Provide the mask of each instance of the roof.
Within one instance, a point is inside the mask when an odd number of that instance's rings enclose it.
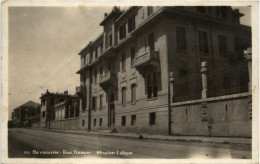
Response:
[[[21,107],[26,107],[24,106],[28,107],[31,107],[40,106],[40,104],[32,101],[31,100],[27,102],[20,106]]]
[[[64,97],[68,97],[75,98],[79,96],[75,95],[71,95],[67,93],[60,93],[56,92],[58,93],[50,92],[47,90],[46,93],[42,94],[40,98],[40,99],[47,96],[53,96]]]
[[[119,8],[115,7],[113,7],[112,11],[108,14],[100,24],[101,25],[103,26],[107,20],[108,20],[115,15],[121,15],[122,13],[122,12]]]

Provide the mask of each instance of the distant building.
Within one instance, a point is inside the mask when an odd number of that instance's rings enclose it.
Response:
[[[29,101],[24,104],[14,109],[12,113],[12,122],[15,127],[31,127],[32,123],[41,121],[40,120],[40,104],[32,101]]]
[[[154,133],[167,133],[183,135],[251,136],[251,121],[248,115],[250,111],[247,100],[251,94],[248,83],[251,76],[248,72],[247,62],[243,57],[243,51],[251,46],[251,28],[240,24],[240,17],[244,15],[236,9],[235,10],[228,6],[212,7],[203,6],[183,7],[165,7],[150,6],[146,7],[130,7],[126,12],[114,7],[110,14],[105,13],[104,20],[99,24],[105,28],[102,33],[93,41],[88,44],[79,54],[81,59],[81,69],[76,73],[80,74],[80,86],[75,89],[80,98],[80,112],[79,116],[82,123],[81,129],[92,130],[109,129],[116,128],[121,131],[140,131]],[[171,109],[169,109],[168,85],[170,72],[172,72],[175,80],[173,95],[170,99]],[[206,81],[201,67],[209,73]],[[243,63],[239,68],[232,65],[239,62]],[[237,95],[236,100],[227,95]],[[226,68],[230,71],[222,71],[218,68]],[[242,129],[235,128],[237,122]],[[224,96],[218,102],[219,96]]]
[[[76,118],[80,117],[79,116],[79,99],[77,95],[70,95],[69,96],[68,91],[64,91],[64,93],[52,93],[47,90],[46,93],[42,94],[40,98],[41,100],[41,114],[40,125],[37,125],[43,128],[57,128],[56,126],[58,126],[58,128],[66,128],[68,126],[65,124],[58,124],[54,123],[58,120],[60,121],[64,121]]]

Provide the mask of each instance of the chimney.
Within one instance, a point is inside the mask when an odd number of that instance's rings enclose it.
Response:
[[[106,18],[108,14],[106,12],[104,15],[105,19]]]
[[[66,95],[68,95],[68,90],[65,90],[64,93]]]

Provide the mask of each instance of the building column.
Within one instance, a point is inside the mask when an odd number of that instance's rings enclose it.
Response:
[[[168,89],[168,116],[169,114],[168,123],[168,135],[171,135],[172,134],[171,129],[171,125],[173,122],[173,116],[171,106],[172,102],[173,104],[174,88],[173,84],[174,82],[174,75],[172,71],[169,76]]]
[[[106,32],[104,32],[103,35],[103,52],[105,52],[107,48],[106,41]]]
[[[252,92],[252,49],[251,47],[249,48],[245,51],[244,50],[245,57],[247,61],[248,65],[248,71],[249,75],[248,90],[250,92]]]
[[[202,82],[202,93],[201,97],[202,99],[206,99],[207,97],[207,62],[203,61],[201,64],[201,68]]]
[[[116,32],[115,29],[115,24],[113,22],[112,27],[112,32],[111,30],[112,34],[112,46],[116,45],[115,44],[115,38],[116,40],[115,35],[116,37],[115,32]]]

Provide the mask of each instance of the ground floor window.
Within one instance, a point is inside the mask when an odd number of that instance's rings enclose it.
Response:
[[[94,128],[96,125],[96,119],[94,119]]]
[[[102,124],[102,118],[100,118],[99,121],[99,125],[101,128]]]
[[[149,125],[155,125],[156,119],[156,113],[154,112],[150,113],[149,114]]]
[[[126,125],[126,116],[122,116],[122,118],[121,125],[124,126]]]
[[[132,115],[131,118],[131,124],[133,127],[136,123],[136,115]]]

